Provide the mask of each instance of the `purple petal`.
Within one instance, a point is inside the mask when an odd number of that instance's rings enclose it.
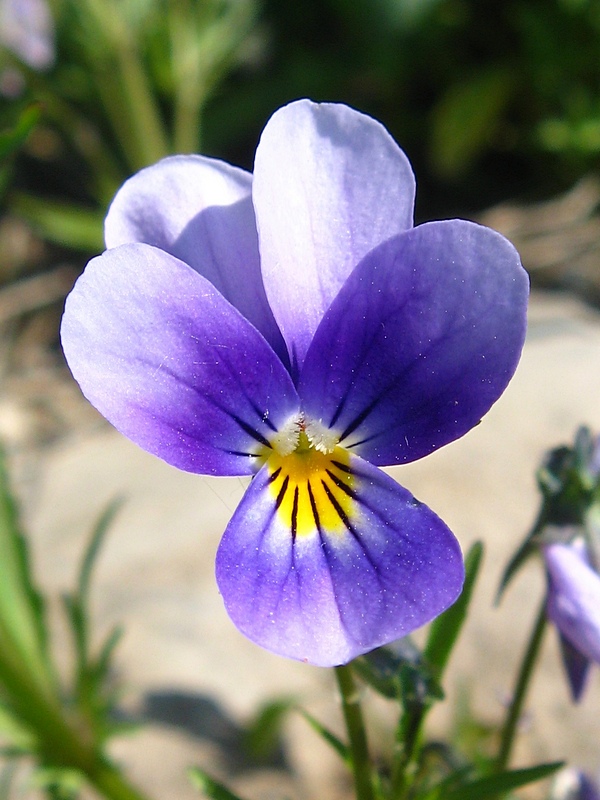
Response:
[[[54,64],[55,56],[54,25],[49,5],[45,0],[0,0],[0,43],[15,54],[26,64],[36,70],[47,70]]]
[[[335,666],[407,634],[445,610],[459,595],[463,579],[462,557],[456,539],[440,519],[382,471],[339,448],[328,456],[313,451],[280,458],[273,456],[253,480],[224,535],[217,556],[217,579],[228,612],[239,629],[250,639],[275,653],[321,666]]]
[[[248,474],[256,468],[256,457],[275,430],[297,411],[298,399],[287,370],[256,329],[201,276],[169,254],[147,245],[133,244],[116,248],[91,261],[67,300],[61,333],[66,359],[85,396],[115,427],[142,447],[180,469],[207,474]]]
[[[549,580],[547,608],[549,618],[557,627],[560,632],[583,656],[592,661],[600,664],[600,577],[589,565],[575,547],[562,544],[553,544],[545,548],[544,552]]]
[[[513,246],[499,234],[473,223],[456,220],[422,225],[396,237],[368,255],[350,277],[325,316],[315,336],[300,379],[299,391],[306,414],[339,433],[342,446],[354,448],[361,456],[380,466],[412,461],[457,438],[474,426],[503,392],[516,367],[525,335],[528,280]]]
[[[576,647],[574,647],[566,637],[561,634],[559,636],[562,658],[574,702],[579,702],[583,694],[586,685],[589,672],[590,662]]]
[[[343,105],[317,104],[301,99],[276,112],[265,127],[256,154],[253,195],[258,224],[263,277],[269,300],[285,339],[293,362],[300,364],[323,315],[351,271],[371,249],[392,236],[412,226],[415,185],[413,174],[407,158],[380,123]]]
[[[579,783],[579,788],[576,800],[600,800],[600,790],[597,784],[594,782],[584,774],[580,774]]]
[[[108,249],[127,243],[139,242],[156,246],[188,264],[202,275],[258,329],[281,357],[287,359],[287,352],[266,297],[261,275],[256,225],[251,197],[252,175],[218,160],[191,155],[169,157],[137,173],[122,186],[109,209],[105,224],[105,238]]]

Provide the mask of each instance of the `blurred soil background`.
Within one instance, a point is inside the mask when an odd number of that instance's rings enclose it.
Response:
[[[339,710],[329,673],[264,653],[238,634],[223,610],[212,573],[218,540],[243,491],[242,481],[208,479],[175,471],[122,438],[83,400],[62,359],[57,333],[65,295],[90,256],[102,249],[102,219],[113,192],[130,173],[167,152],[202,151],[251,169],[256,140],[268,116],[280,105],[299,96],[346,102],[380,119],[409,154],[418,179],[417,220],[461,216],[477,219],[504,233],[518,247],[533,284],[529,334],[522,363],[507,392],[475,431],[424,460],[391,473],[446,520],[465,548],[478,538],[486,544],[486,560],[472,615],[449,672],[448,699],[431,718],[432,736],[454,728],[466,747],[475,748],[501,720],[513,674],[543,593],[542,565],[532,564],[511,586],[499,609],[492,604],[502,569],[533,521],[538,503],[534,473],[547,449],[570,441],[581,423],[600,432],[600,4],[595,0],[361,0],[165,3],[160,0],[123,1],[130,51],[137,55],[153,107],[169,136],[155,136],[135,118],[131,95],[109,98],[124,48],[112,50],[107,20],[85,17],[88,1],[53,3],[52,58],[36,65],[9,42],[0,53],[0,125],[13,132],[32,109],[35,118],[0,168],[0,430],[31,541],[37,577],[54,601],[58,658],[67,668],[70,648],[58,609],[60,594],[72,586],[76,566],[92,524],[114,496],[126,498],[98,563],[94,592],[94,623],[100,636],[121,621],[126,631],[116,659],[124,717],[148,725],[114,744],[114,753],[155,797],[182,800],[198,796],[185,777],[185,768],[199,763],[254,800],[348,798],[348,780],[302,717],[289,715],[280,744],[260,761],[245,756],[246,728],[265,702],[292,695],[333,728],[340,729]],[[583,703],[575,708],[569,699],[552,631],[530,698],[515,765],[564,758],[594,774],[600,769],[599,682],[596,668]],[[389,741],[390,709],[370,698],[376,748]],[[185,30],[192,31],[185,57],[176,57]],[[191,84],[205,93],[189,100],[180,89]],[[201,8],[193,28],[184,17]]]

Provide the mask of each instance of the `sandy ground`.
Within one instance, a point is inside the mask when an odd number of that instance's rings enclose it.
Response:
[[[329,672],[285,660],[251,645],[229,622],[215,584],[213,566],[219,538],[245,487],[239,479],[207,479],[176,471],[125,440],[77,400],[68,415],[78,423],[41,449],[26,441],[22,399],[4,395],[0,403],[0,428],[12,443],[13,462],[41,583],[54,598],[71,585],[86,533],[110,499],[122,494],[126,499],[98,563],[94,592],[95,622],[99,635],[120,621],[127,629],[116,660],[124,688],[124,707],[133,715],[145,714],[150,723],[145,730],[115,743],[114,752],[155,798],[185,800],[198,796],[183,774],[186,767],[196,763],[217,773],[251,800],[323,800],[347,797],[347,784],[335,760],[298,715],[289,719],[280,761],[254,770],[239,755],[240,728],[268,699],[293,695],[334,728],[339,727],[339,709]],[[507,392],[478,427],[461,440],[416,464],[390,470],[393,476],[439,513],[454,531],[465,549],[478,538],[486,544],[486,559],[468,624],[448,673],[448,700],[432,715],[432,733],[443,732],[452,722],[452,703],[459,691],[469,696],[476,714],[488,724],[500,721],[514,672],[543,592],[542,568],[535,562],[514,581],[499,609],[492,606],[501,570],[533,521],[538,502],[533,473],[546,449],[571,440],[583,422],[600,432],[600,316],[569,297],[536,294],[532,299],[528,340],[520,367]],[[583,703],[575,708],[570,702],[558,657],[554,631],[550,631],[530,698],[514,765],[564,758],[595,773],[600,763],[599,682],[596,668]],[[372,711],[376,739],[389,724],[390,710],[375,702]],[[75,389],[60,382],[58,397],[73,402]],[[57,630],[61,662],[69,662],[63,631]]]

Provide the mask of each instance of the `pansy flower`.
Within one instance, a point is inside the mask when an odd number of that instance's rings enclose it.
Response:
[[[591,564],[584,541],[579,538],[570,543],[554,543],[543,548],[548,578],[547,607],[548,618],[553,622],[559,632],[562,655],[573,699],[577,702],[581,699],[587,680],[590,664],[595,663],[600,664],[600,576]]]
[[[208,475],[249,475],[253,478],[220,543],[216,567],[217,581],[230,617],[246,636],[273,652],[318,665],[337,665],[402,636],[435,617],[455,601],[464,580],[460,546],[444,522],[378,467],[410,462],[467,433],[498,398],[514,372],[523,345],[528,282],[514,248],[499,234],[468,221],[452,220],[413,226],[414,178],[407,158],[380,123],[341,104],[314,104],[303,99],[278,110],[268,122],[257,149],[253,175],[217,160],[198,156],[170,157],[132,177],[119,191],[105,219],[106,252],[89,264],[67,301],[61,334],[67,360],[86,397],[128,438],[178,468]]]

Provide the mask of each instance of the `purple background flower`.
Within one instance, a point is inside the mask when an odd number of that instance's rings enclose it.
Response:
[[[590,564],[583,541],[578,540],[570,544],[555,544],[545,547],[544,553],[548,576],[547,614],[549,618],[556,626],[560,635],[563,658],[574,701],[580,700],[584,691],[589,667],[592,662],[600,663],[600,577]]]
[[[528,281],[513,246],[493,231],[459,219],[412,227],[415,182],[407,158],[379,123],[344,106],[300,101],[280,109],[267,124],[257,150],[254,176],[212,159],[185,155],[167,159],[133,176],[117,194],[106,219],[106,253],[91,262],[68,299],[61,333],[67,360],[85,395],[117,428],[146,449],[184,470],[217,475],[255,475],[224,535],[217,558],[217,580],[231,618],[248,637],[275,652],[321,665],[339,664],[405,634],[436,616],[455,600],[462,586],[463,568],[458,544],[442,520],[376,467],[412,461],[465,434],[500,396],[514,372],[524,339]]]
[[[45,70],[52,66],[55,57],[54,38],[54,28],[49,6],[45,0],[0,0],[0,43],[13,52],[26,64],[34,69]]]

